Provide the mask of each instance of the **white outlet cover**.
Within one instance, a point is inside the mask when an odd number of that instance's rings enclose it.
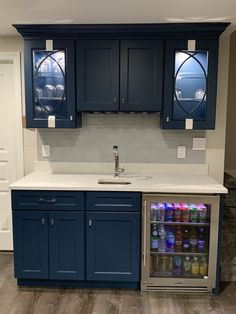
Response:
[[[50,157],[50,145],[42,145],[42,157]]]
[[[178,146],[177,149],[177,158],[180,159],[186,158],[186,146]]]
[[[206,150],[206,138],[193,138],[193,145],[192,149],[195,150]]]

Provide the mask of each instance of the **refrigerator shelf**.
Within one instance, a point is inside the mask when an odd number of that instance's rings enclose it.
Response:
[[[191,278],[198,279],[196,278],[205,279],[204,277],[208,278],[207,276],[199,275],[183,274],[179,275],[169,274],[162,274],[159,272],[151,272],[150,275],[151,277],[162,278],[177,278],[181,279],[186,278]]]
[[[210,223],[204,223],[196,222],[198,223],[186,222],[175,222],[159,221],[150,221],[150,224],[164,225],[181,226],[207,226],[205,227],[210,226]]]
[[[164,255],[173,256],[206,256],[209,254],[207,253],[201,253],[195,252],[197,253],[189,252],[161,252],[151,251],[150,254],[153,255],[157,255],[166,256]]]

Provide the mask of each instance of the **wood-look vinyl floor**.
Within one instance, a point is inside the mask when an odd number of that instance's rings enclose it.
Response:
[[[226,314],[236,314],[236,282],[224,284],[222,293],[217,297],[207,294],[182,294],[162,292],[144,292],[129,290],[118,290],[80,289],[48,288],[18,287],[13,276],[13,271],[12,254],[2,252],[0,255],[0,314],[84,314],[181,314]]]

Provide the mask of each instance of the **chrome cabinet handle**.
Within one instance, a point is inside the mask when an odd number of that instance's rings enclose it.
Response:
[[[114,98],[113,101],[114,104],[117,104],[117,98]]]
[[[41,204],[45,202],[44,198],[39,198],[38,200],[38,204],[39,203]]]
[[[169,123],[170,121],[170,117],[168,115],[166,118],[166,122]]]
[[[146,238],[147,234],[146,236],[147,230],[147,221],[146,217],[147,213],[147,201],[144,201],[144,217],[143,221],[144,225],[143,228],[144,226],[143,231],[144,229],[143,234],[144,232],[143,237],[143,266],[146,266]]]
[[[44,226],[46,222],[46,221],[43,217],[41,220],[41,225]]]
[[[121,101],[122,104],[125,104],[126,103],[126,99],[123,97]]]
[[[56,202],[56,198],[52,198],[50,201],[50,203],[55,204]]]
[[[92,220],[90,218],[88,222],[89,227],[93,226],[92,225]]]
[[[51,227],[55,225],[53,224],[55,223],[53,218],[51,218],[50,221],[50,225]]]

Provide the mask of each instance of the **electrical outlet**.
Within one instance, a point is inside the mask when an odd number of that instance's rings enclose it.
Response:
[[[42,157],[50,157],[50,145],[42,145]]]
[[[177,149],[177,158],[180,159],[186,158],[186,146],[178,146]]]
[[[192,149],[195,150],[205,150],[206,148],[206,138],[193,138],[193,145]]]

